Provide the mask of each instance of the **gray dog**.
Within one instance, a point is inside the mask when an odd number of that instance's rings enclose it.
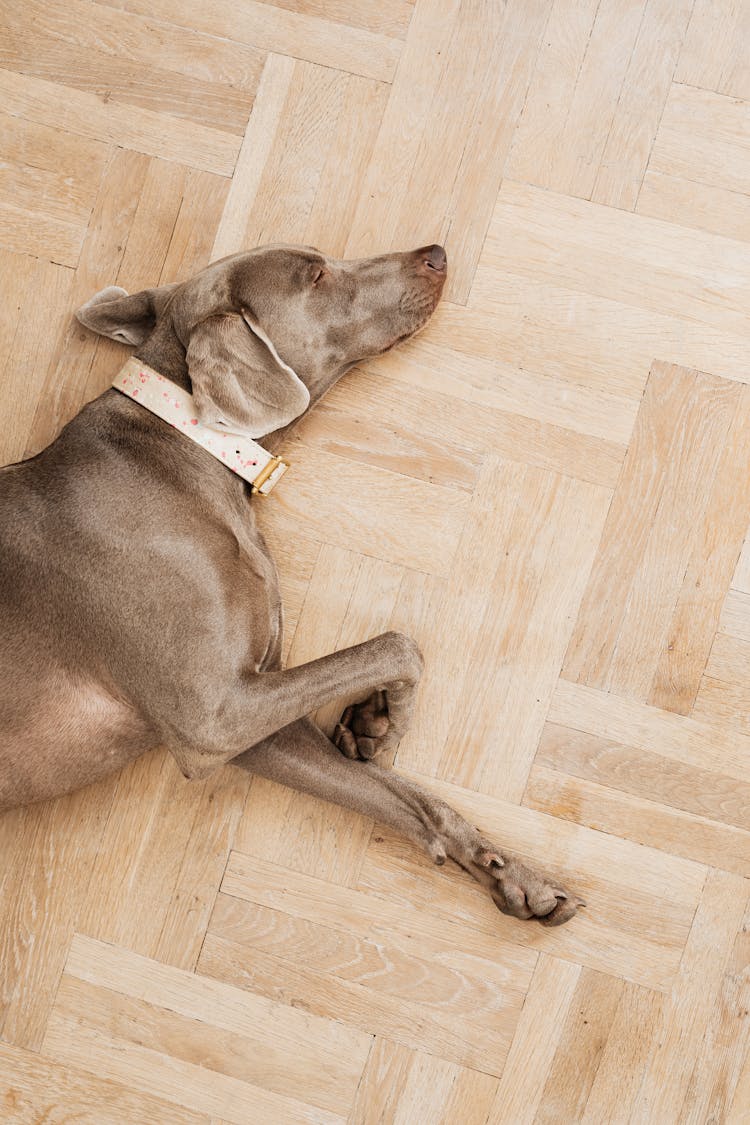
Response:
[[[112,388],[85,407],[40,455],[0,471],[0,809],[50,798],[96,781],[156,746],[167,745],[186,778],[204,778],[226,762],[360,812],[401,832],[441,864],[449,856],[483,883],[502,912],[552,925],[564,923],[583,905],[575,896],[496,848],[443,801],[371,760],[399,743],[412,714],[423,661],[412,639],[392,632],[296,668],[281,670],[282,612],[275,568],[255,521],[250,486],[210,452],[127,395]],[[331,261],[313,249],[273,246],[224,258],[188,281],[128,295],[122,288],[103,289],[77,312],[80,321],[95,332],[136,347],[137,360],[177,395],[189,391],[198,423],[262,440],[265,450],[275,450],[293,423],[357,362],[383,353],[424,326],[441,298],[447,258],[439,245],[357,261]],[[331,741],[308,717],[316,708],[345,697],[351,700]]]

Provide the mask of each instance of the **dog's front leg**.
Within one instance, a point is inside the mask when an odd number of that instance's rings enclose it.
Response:
[[[323,733],[310,719],[302,719],[279,731],[233,760],[232,764],[298,790],[354,810],[392,828],[424,850],[439,865],[452,858],[486,888],[500,911],[524,919],[535,918],[547,925],[558,925],[569,920],[583,902],[553,879],[529,867],[489,842],[452,807],[414,782],[373,762],[346,760]]]
[[[178,727],[173,718],[164,731],[165,740],[186,777],[201,778],[283,727],[338,699],[354,701],[337,730],[337,745],[347,757],[372,757],[396,746],[406,731],[413,715],[416,687],[424,664],[416,644],[403,634],[392,632],[295,668],[247,675],[223,687],[221,699],[200,700],[190,715],[181,715]]]

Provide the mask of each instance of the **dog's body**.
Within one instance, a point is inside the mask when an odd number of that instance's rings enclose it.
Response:
[[[391,633],[296,669],[281,671],[282,610],[275,568],[254,519],[247,485],[205,450],[114,389],[83,409],[41,455],[0,471],[0,809],[52,797],[97,780],[159,744],[168,746],[186,777],[203,777],[227,762],[348,806],[388,823],[422,846],[440,863],[450,855],[488,887],[500,910],[557,925],[573,915],[581,902],[494,848],[442,801],[368,760],[396,744],[409,723],[422,662],[414,643]],[[291,425],[356,361],[379,354],[424,326],[439,299],[445,276],[445,255],[440,247],[351,263],[331,262],[309,249],[268,248],[218,262],[189,282],[129,296],[115,288],[96,295],[78,314],[84,325],[136,347],[138,358],[190,392],[201,420],[261,438],[266,448],[276,449]],[[317,706],[345,697],[352,699],[331,743],[307,717]]]

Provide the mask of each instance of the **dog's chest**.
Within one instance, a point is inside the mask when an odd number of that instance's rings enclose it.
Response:
[[[239,563],[239,571],[232,579],[232,600],[240,598],[242,605],[236,605],[232,614],[234,627],[249,646],[248,661],[256,671],[264,671],[279,664],[283,639],[283,608],[278,571],[262,537],[258,535],[247,542]]]

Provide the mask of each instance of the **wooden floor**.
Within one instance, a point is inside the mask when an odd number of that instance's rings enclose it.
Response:
[[[428,783],[509,848],[564,873],[589,902],[583,916],[556,932],[504,918],[461,871],[435,868],[381,826],[229,769],[203,783],[185,783],[166,754],[155,753],[98,787],[0,819],[0,1117],[3,1122],[421,1125],[750,1122],[750,544],[743,545],[750,521],[750,6],[735,0],[59,0],[22,0],[0,14],[0,460],[35,453],[84,402],[105,388],[127,352],[76,327],[71,311],[105,284],[138,287],[185,278],[212,258],[266,241],[307,242],[342,257],[444,241],[452,269],[444,302],[427,331],[400,351],[353,372],[304,423],[289,453],[295,467],[261,512],[282,573],[293,665],[396,626],[418,638],[427,660],[417,719],[395,767]]]

